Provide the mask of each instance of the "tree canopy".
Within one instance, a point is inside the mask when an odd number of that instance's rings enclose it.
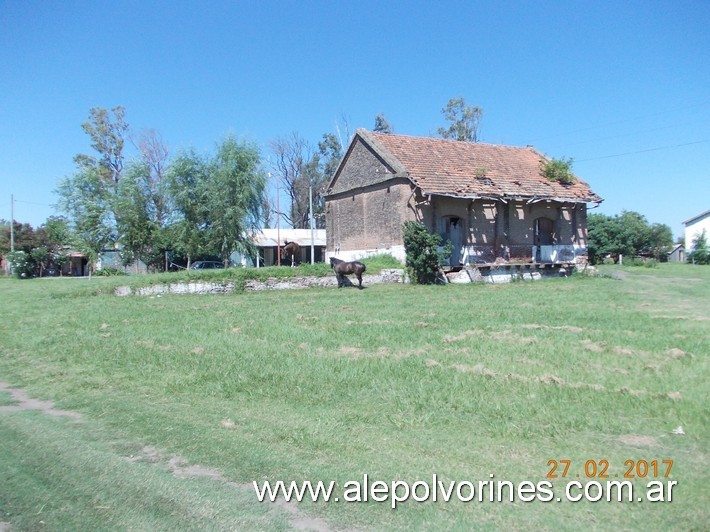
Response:
[[[310,212],[310,196],[311,190],[313,195],[313,213],[316,228],[325,228],[325,221],[323,217],[325,188],[335,172],[342,156],[341,145],[336,134],[324,133],[316,150],[299,134],[295,132],[289,136],[277,138],[271,142],[271,150],[274,157],[273,171],[289,198],[290,204],[289,210],[281,213],[294,228],[309,228]]]
[[[705,265],[710,264],[710,250],[708,246],[706,231],[703,228],[702,232],[695,236],[692,242],[692,249],[688,256],[689,261],[695,264],[701,264]]]
[[[661,260],[672,247],[673,243],[672,230],[665,224],[650,224],[643,215],[633,211],[624,211],[619,215],[611,216],[595,213],[588,216],[587,224],[588,230],[588,247],[591,262],[598,262],[608,255],[615,256],[621,255],[630,257],[637,256],[647,256]]]
[[[92,155],[80,154],[75,157],[76,169],[74,174],[61,181],[57,191],[60,209],[69,216],[73,246],[95,259],[103,249],[118,243],[124,265],[138,259],[156,268],[163,263],[164,252],[173,250],[191,260],[199,256],[216,256],[227,262],[231,253],[249,247],[248,235],[260,224],[265,201],[266,179],[261,167],[260,152],[257,147],[229,136],[218,144],[214,155],[200,156],[192,150],[183,151],[171,162],[168,157],[168,148],[154,129],[142,132],[135,143],[135,156],[127,160],[124,154],[125,134],[129,130],[123,107],[112,109],[113,115],[101,108],[91,109],[89,121],[82,124],[96,153]]]
[[[393,129],[391,125],[387,119],[384,113],[380,113],[375,117],[375,121],[373,129],[374,132],[389,134],[393,134]]]
[[[442,138],[460,141],[475,142],[479,142],[480,132],[480,124],[483,114],[483,109],[478,106],[468,106],[464,98],[460,97],[450,99],[448,103],[441,111],[445,118],[449,123],[448,127],[440,127],[437,132]]]

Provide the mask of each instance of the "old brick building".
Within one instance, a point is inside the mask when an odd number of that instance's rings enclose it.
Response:
[[[369,132],[361,129],[357,131],[328,188],[326,198],[327,255],[350,259],[387,252],[404,259],[402,224],[408,220],[418,220],[453,244],[452,265],[469,264],[489,264],[498,261],[550,263],[585,262],[587,256],[586,205],[603,201],[578,177],[571,185],[549,180],[541,173],[547,159],[534,149]]]

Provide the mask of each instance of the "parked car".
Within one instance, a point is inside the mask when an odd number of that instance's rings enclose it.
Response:
[[[190,269],[194,270],[217,269],[223,269],[224,267],[223,263],[218,261],[196,261],[191,265]]]

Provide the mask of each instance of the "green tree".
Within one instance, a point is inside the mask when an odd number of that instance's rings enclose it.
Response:
[[[425,225],[419,222],[408,221],[403,224],[403,238],[406,255],[406,263],[413,281],[417,284],[433,284],[436,280],[441,264],[448,260],[452,251],[452,246],[448,242],[440,252],[441,236],[428,231]]]
[[[117,237],[115,216],[112,207],[115,192],[114,183],[106,180],[100,168],[96,166],[81,166],[74,175],[61,181],[57,190],[59,198],[58,206],[71,219],[71,228],[74,239],[73,245],[88,255],[91,262],[95,261],[101,251],[111,242],[115,242]]]
[[[694,238],[692,242],[692,250],[688,257],[689,262],[696,264],[701,264],[705,265],[710,264],[710,250],[708,247],[706,231],[704,230]]]
[[[217,152],[209,167],[207,186],[207,196],[209,230],[208,234],[209,246],[215,250],[227,266],[231,252],[254,253],[251,236],[258,228],[262,218],[261,211],[264,201],[266,185],[266,176],[260,168],[260,151],[255,145],[245,142],[238,142],[233,136],[228,136],[218,147]]]
[[[611,216],[600,214],[590,214],[587,221],[588,233],[588,250],[591,262],[597,263],[608,255],[621,255],[629,257],[641,255],[651,255],[660,260],[672,246],[672,232],[668,226],[661,224],[650,225],[644,216],[634,211],[622,211],[621,215]]]
[[[483,109],[478,106],[467,106],[464,97],[452,98],[442,110],[443,115],[449,123],[449,127],[439,127],[438,132],[442,138],[460,141],[474,142],[478,142],[480,131],[480,124],[483,114]]]
[[[239,142],[229,135],[218,147],[214,157],[201,157],[193,151],[180,154],[172,163],[168,171],[168,188],[172,204],[175,208],[175,221],[167,229],[176,251],[188,257],[188,266],[197,256],[218,256],[227,264],[230,254],[235,251],[250,251],[252,244],[251,236],[263,219],[262,209],[264,204],[266,177],[260,169],[260,154],[257,147],[246,142]]]
[[[647,252],[659,261],[667,259],[668,254],[673,247],[673,237],[671,228],[668,225],[655,223],[650,226],[648,246],[647,247]]]
[[[393,134],[393,128],[389,122],[386,118],[384,113],[380,113],[375,117],[375,121],[373,129],[374,132],[389,134]]]
[[[171,163],[167,172],[167,186],[169,197],[174,209],[174,221],[168,226],[169,239],[173,245],[173,249],[177,254],[186,256],[189,268],[193,258],[208,253],[206,236],[205,232],[208,228],[208,221],[207,200],[208,162],[193,150],[180,153]]]
[[[125,107],[118,106],[109,111],[100,107],[90,109],[88,121],[82,123],[82,128],[92,141],[91,146],[98,156],[82,155],[78,156],[91,166],[96,166],[100,171],[102,178],[115,184],[119,182],[123,171],[125,138],[129,128],[125,120]]]
[[[76,168],[74,175],[61,181],[56,191],[59,197],[58,207],[67,215],[71,222],[71,231],[75,238],[73,245],[87,254],[92,264],[107,244],[115,242],[118,236],[115,207],[120,204],[116,201],[118,185],[123,174],[125,137],[129,128],[125,120],[125,109],[119,106],[109,111],[100,107],[93,107],[89,113],[89,120],[82,124],[82,129],[89,136],[95,155],[79,154],[74,157]]]
[[[155,237],[160,227],[155,221],[150,209],[152,196],[150,185],[149,171],[145,164],[135,164],[128,167],[124,176],[118,184],[112,206],[115,214],[118,239],[122,246],[121,253],[124,265],[130,264],[138,258],[147,264],[154,264],[156,260],[153,254],[161,252],[156,248]]]
[[[15,251],[23,251],[28,254],[31,253],[32,249],[38,245],[37,234],[30,224],[13,221],[14,245]],[[0,223],[0,254],[8,254],[11,250],[11,237],[10,222],[3,220]]]
[[[46,235],[46,243],[51,255],[51,260],[57,267],[61,273],[62,266],[70,259],[66,253],[74,240],[73,234],[71,233],[69,221],[64,216],[50,216],[44,223],[42,228]]]

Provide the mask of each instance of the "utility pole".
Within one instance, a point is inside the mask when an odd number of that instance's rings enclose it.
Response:
[[[14,194],[11,194],[11,210],[10,233],[11,247],[11,251],[13,254],[15,250],[14,247]]]
[[[312,183],[309,179],[309,221],[311,233],[311,264],[315,264],[314,255],[314,228],[313,205]]]
[[[280,221],[281,217],[280,204],[280,200],[279,179],[276,175],[277,207],[277,265],[281,267],[281,257],[280,234]]]

